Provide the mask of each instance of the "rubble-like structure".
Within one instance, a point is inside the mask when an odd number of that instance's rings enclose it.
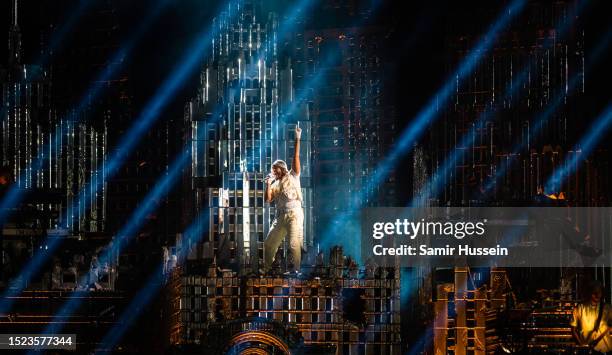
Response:
[[[576,295],[563,289],[538,289],[538,295],[527,302],[518,295],[511,282],[512,273],[522,272],[518,270],[506,270],[499,268],[484,269],[463,267],[457,267],[448,270],[450,278],[436,280],[433,295],[433,349],[435,353],[476,354],[495,354],[505,350],[514,353],[561,353],[580,351],[571,334],[570,322],[573,308],[577,304]],[[555,274],[550,269],[539,274]],[[523,275],[529,272],[522,271]]]
[[[205,270],[188,263],[174,270],[168,286],[170,343],[176,345],[190,345],[193,352],[202,351],[213,354],[237,353],[241,350],[267,347],[284,350],[290,349],[292,353],[309,352],[336,354],[371,353],[395,354],[400,352],[400,320],[399,269],[367,265],[363,271],[352,261],[343,254],[342,248],[336,247],[331,250],[329,263],[325,265],[321,254],[317,265],[305,271],[301,277],[283,277],[282,274],[261,276],[239,276],[237,272],[211,265]]]

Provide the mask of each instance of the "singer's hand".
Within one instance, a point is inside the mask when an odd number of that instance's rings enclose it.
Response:
[[[270,175],[267,175],[265,179],[265,183],[268,185],[272,184],[275,178],[274,177],[272,174],[268,174]]]
[[[297,140],[301,139],[301,137],[302,129],[300,127],[296,126],[295,133],[296,138]]]

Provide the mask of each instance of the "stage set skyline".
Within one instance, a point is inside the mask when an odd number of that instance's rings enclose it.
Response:
[[[612,29],[600,2],[576,0],[435,1],[426,3],[374,0],[247,0],[223,1],[12,0],[1,3],[0,78],[0,227],[0,348],[35,352],[197,354],[387,354],[605,353],[612,340],[596,311],[590,321],[581,312],[598,293],[597,304],[612,300],[610,176],[612,109],[607,71]],[[378,258],[371,240],[400,245],[402,236],[420,242],[425,234],[434,251],[452,249],[434,230],[448,222],[465,251],[480,243],[505,252],[483,263],[470,259],[401,259],[412,255]],[[55,348],[39,339],[65,336]],[[476,229],[480,241],[470,241]],[[269,237],[281,239],[279,248]]]

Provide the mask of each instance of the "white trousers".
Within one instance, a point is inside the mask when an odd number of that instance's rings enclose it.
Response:
[[[300,271],[301,251],[303,243],[303,233],[304,213],[301,207],[286,210],[278,213],[271,226],[264,244],[264,271],[269,271],[273,262],[278,249],[285,237],[287,235],[289,239],[288,262],[288,268],[292,271]]]

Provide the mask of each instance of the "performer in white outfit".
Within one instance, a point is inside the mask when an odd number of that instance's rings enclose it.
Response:
[[[289,237],[288,267],[290,271],[299,272],[301,260],[301,251],[303,240],[303,227],[304,215],[302,205],[302,195],[300,181],[300,160],[299,153],[302,128],[296,127],[295,134],[296,138],[294,158],[289,171],[286,162],[277,159],[272,165],[272,171],[266,179],[265,198],[267,202],[275,201],[276,215],[264,243],[264,272],[269,271],[274,260],[275,255],[285,236]]]

